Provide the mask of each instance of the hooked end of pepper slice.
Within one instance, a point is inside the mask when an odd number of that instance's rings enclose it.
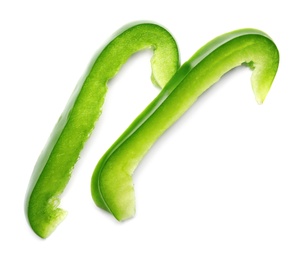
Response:
[[[265,65],[256,66],[256,67],[253,72],[251,78],[251,83],[255,98],[258,104],[262,104],[267,96],[268,93],[270,89],[278,68],[279,60],[279,55],[276,48],[276,51],[275,56],[272,57],[270,61],[269,59]]]
[[[244,63],[247,66],[253,71],[251,78],[251,83],[255,98],[258,104],[262,104],[264,101],[270,89],[276,75],[278,69],[279,63],[279,52],[276,46],[272,40],[268,37],[258,37],[258,41],[263,43],[256,50],[258,51],[253,53],[254,58],[255,59]]]
[[[28,210],[28,220],[32,228],[37,235],[42,238],[46,238],[50,236],[50,235],[62,221],[63,221],[67,214],[67,211],[57,207],[60,203],[60,198],[58,197],[53,197],[48,200],[48,202],[45,207],[41,207],[40,204],[37,204],[31,203],[28,205],[29,209],[34,208],[36,209],[32,210]]]

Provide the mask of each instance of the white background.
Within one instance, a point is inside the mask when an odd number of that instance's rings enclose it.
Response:
[[[293,259],[293,137],[292,22],[292,10],[287,1],[259,1],[255,0],[237,1],[185,1],[129,1],[53,1],[10,1],[0,0],[0,103],[1,123],[0,204],[0,259],[73,259],[148,259],[267,259]],[[120,223],[108,214],[95,207],[90,194],[90,178],[95,165],[100,157],[135,117],[159,92],[150,82],[150,64],[151,52],[144,52],[129,61],[115,79],[110,82],[103,114],[97,124],[96,129],[81,155],[69,184],[62,197],[61,208],[68,210],[68,216],[47,240],[40,239],[31,231],[24,214],[24,198],[34,164],[77,82],[85,70],[92,56],[120,26],[136,20],[150,20],[161,24],[170,31],[178,42],[182,63],[190,58],[194,52],[208,41],[221,34],[236,29],[247,27],[259,28],[269,34],[278,46],[281,57],[279,70],[269,94],[263,105],[256,105],[250,83],[251,72],[246,68],[239,68],[232,71],[198,100],[195,104],[154,146],[137,169],[134,176],[137,210],[136,216],[130,220]]]

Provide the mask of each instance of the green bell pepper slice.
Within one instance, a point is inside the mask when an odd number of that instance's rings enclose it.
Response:
[[[91,182],[91,190],[93,199],[97,206],[113,214],[118,221],[132,217],[135,213],[135,199],[132,178],[132,174],[139,163],[158,138],[195,102],[200,95],[215,83],[226,73],[233,68],[246,63],[252,70],[251,83],[257,102],[261,104],[264,100],[271,86],[277,71],[279,62],[279,54],[276,46],[269,36],[259,30],[251,29],[242,29],[225,34],[216,38],[197,51],[177,72],[154,100],[139,116],[104,155],[95,168]]]
[[[145,22],[134,23],[122,28],[102,50],[96,56],[81,81],[75,89],[40,156],[37,161],[30,182],[26,198],[26,212],[27,218],[32,228],[37,235],[43,238],[47,237],[54,231],[57,226],[66,216],[66,212],[58,206],[60,202],[60,196],[65,188],[70,178],[74,166],[78,159],[85,142],[89,137],[94,127],[95,123],[101,114],[101,110],[107,90],[107,82],[114,77],[124,63],[136,52],[149,48],[153,49],[154,54],[151,60],[152,72],[152,81],[156,86],[164,87],[177,70],[179,66],[179,54],[176,42],[168,31],[156,24]]]

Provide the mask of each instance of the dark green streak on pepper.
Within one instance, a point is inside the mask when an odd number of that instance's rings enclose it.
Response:
[[[92,197],[98,206],[110,212],[120,221],[132,217],[135,213],[135,199],[132,178],[132,174],[140,161],[155,142],[197,99],[200,95],[215,83],[226,73],[233,68],[247,63],[253,71],[251,79],[252,86],[257,102],[262,104],[270,88],[278,68],[279,60],[279,54],[277,48],[271,39],[263,32],[252,29],[244,29],[225,34],[216,38],[204,46],[198,51],[182,66],[156,98],[139,116],[104,155],[98,164],[93,174],[91,183]]]
[[[66,212],[58,207],[60,201],[59,197],[65,188],[70,178],[73,168],[79,157],[80,152],[93,129],[95,124],[101,113],[101,110],[107,90],[107,82],[114,77],[121,67],[129,58],[133,54],[143,49],[151,48],[155,51],[151,61],[152,69],[152,82],[160,87],[164,87],[177,70],[179,66],[179,57],[176,43],[171,35],[164,29],[157,25],[149,23],[140,23],[125,27],[114,37],[96,57],[79,85],[77,86],[50,137],[35,166],[27,194],[26,209],[27,217],[30,224],[35,233],[43,238],[47,238],[60,222],[64,219]]]

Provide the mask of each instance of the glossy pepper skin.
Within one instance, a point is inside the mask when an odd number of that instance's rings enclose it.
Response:
[[[251,80],[253,90],[258,104],[263,102],[270,88],[277,71],[279,62],[279,54],[276,45],[265,33],[254,29],[242,29],[225,34],[216,38],[197,51],[177,72],[154,100],[139,116],[104,155],[96,167],[92,177],[91,186],[92,196],[96,205],[112,213],[117,220],[124,220],[131,217],[135,214],[135,200],[132,175],[140,161],[155,142],[197,99],[200,95],[220,79],[226,73],[233,68],[245,64],[253,70]]]
[[[29,186],[26,201],[26,210],[27,218],[34,232],[40,237],[45,238],[49,236],[66,215],[65,211],[58,207],[60,200],[60,196],[65,188],[70,178],[74,166],[85,143],[93,129],[95,124],[101,113],[102,107],[107,90],[107,82],[114,77],[121,67],[129,58],[133,54],[141,50],[149,48],[153,49],[154,53],[151,61],[152,71],[152,80],[155,85],[162,87],[167,83],[177,70],[179,66],[179,55],[176,43],[168,31],[158,25],[146,22],[134,23],[121,29],[100,52],[96,55],[84,76],[74,91],[65,109],[55,127],[35,166]]]

